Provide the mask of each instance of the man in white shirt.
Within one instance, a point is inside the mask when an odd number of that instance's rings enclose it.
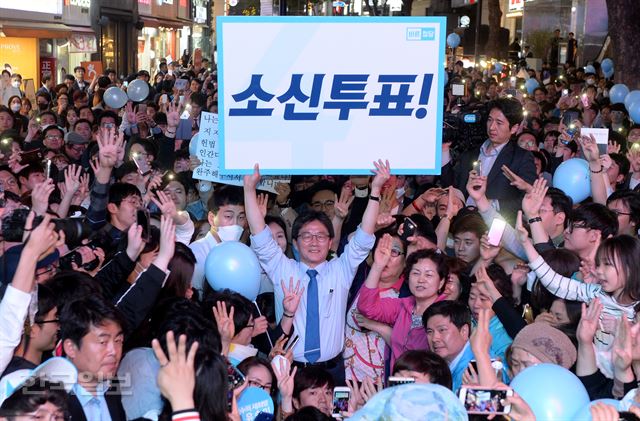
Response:
[[[300,256],[300,261],[288,258],[274,240],[257,203],[256,187],[261,179],[257,164],[252,175],[245,176],[244,183],[247,218],[252,235],[251,242],[261,264],[274,286],[277,321],[286,316],[293,319],[294,328],[300,338],[293,350],[295,366],[313,366],[325,369],[333,375],[336,385],[344,384],[344,362],[341,355],[344,344],[344,327],[348,292],[359,264],[365,259],[373,246],[375,225],[378,214],[381,188],[390,177],[389,164],[377,161],[369,200],[360,225],[340,256],[330,261],[326,260],[334,233],[331,221],[324,213],[312,211],[297,218],[292,227],[292,240]],[[283,308],[284,294],[280,282],[292,278],[300,281],[303,290],[299,305],[295,314],[287,314]]]
[[[246,227],[246,220],[243,193],[242,188],[234,186],[224,186],[217,189],[208,201],[208,213],[207,218],[211,228],[205,237],[194,242],[189,246],[196,258],[196,263],[192,279],[192,287],[202,292],[204,286],[205,276],[205,262],[210,251],[219,243],[223,241],[238,241]]]

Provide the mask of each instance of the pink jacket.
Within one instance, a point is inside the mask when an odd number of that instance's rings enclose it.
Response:
[[[380,298],[378,289],[373,289],[362,286],[359,292],[358,305],[358,310],[364,317],[393,326],[391,338],[391,368],[392,372],[396,360],[407,350],[429,350],[425,328],[421,326],[411,329],[412,319],[412,313],[415,306],[415,298],[412,296],[401,298]],[[442,297],[438,297],[437,301],[441,301]]]

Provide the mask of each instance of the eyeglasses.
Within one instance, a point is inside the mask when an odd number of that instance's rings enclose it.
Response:
[[[262,389],[267,392],[270,393],[271,389],[271,385],[264,385],[254,380],[248,380],[248,385]]]
[[[60,135],[47,135],[46,138],[49,139],[58,139],[58,140],[62,139],[62,136]]]
[[[55,323],[59,323],[59,319],[52,319],[54,320],[49,320],[37,321],[34,323],[39,324]]]
[[[390,251],[390,256],[393,257],[397,257],[405,254],[404,252],[398,249],[394,248],[393,247]]]
[[[122,202],[126,202],[127,203],[134,207],[139,208],[141,207],[143,203],[141,199],[137,198],[126,198],[128,199],[123,199]]]
[[[619,211],[619,210],[612,209],[610,210],[618,216],[624,215],[629,216],[632,214],[628,212]]]
[[[327,209],[331,209],[335,206],[335,201],[333,200],[328,200],[326,201],[318,201],[311,203],[311,205],[314,209],[315,210]]]
[[[304,232],[299,234],[298,238],[299,238],[305,243],[309,243],[314,239],[319,243],[325,243],[329,240],[330,236],[328,234],[322,233],[316,233]]]
[[[571,233],[576,229],[584,229],[588,230],[590,229],[585,222],[573,222],[568,225],[567,230],[570,234]]]

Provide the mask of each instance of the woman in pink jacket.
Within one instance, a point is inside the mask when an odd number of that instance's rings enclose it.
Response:
[[[428,350],[426,333],[422,323],[422,314],[432,304],[443,299],[442,293],[448,276],[448,269],[445,255],[435,250],[420,250],[409,255],[406,261],[405,278],[412,296],[401,298],[380,298],[378,285],[382,271],[389,261],[392,241],[389,235],[385,234],[379,242],[374,254],[374,262],[364,285],[361,289],[358,302],[358,310],[365,317],[392,326],[391,343],[391,368],[399,356],[408,350]]]

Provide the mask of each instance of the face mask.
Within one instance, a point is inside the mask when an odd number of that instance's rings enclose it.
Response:
[[[222,241],[238,241],[243,233],[243,226],[235,225],[228,226],[218,227],[216,231],[218,235]]]
[[[18,112],[21,108],[21,104],[12,104],[11,106],[11,110],[14,112]]]
[[[40,111],[44,111],[48,109],[48,104],[39,103],[38,106],[38,107]]]
[[[396,189],[396,198],[398,198],[398,199],[404,196],[405,192],[405,188],[404,187]]]
[[[19,88],[20,86],[20,82],[18,81],[12,81],[11,83],[14,88]]]
[[[589,85],[593,85],[595,84],[595,80],[593,79],[587,79],[586,83]]]

